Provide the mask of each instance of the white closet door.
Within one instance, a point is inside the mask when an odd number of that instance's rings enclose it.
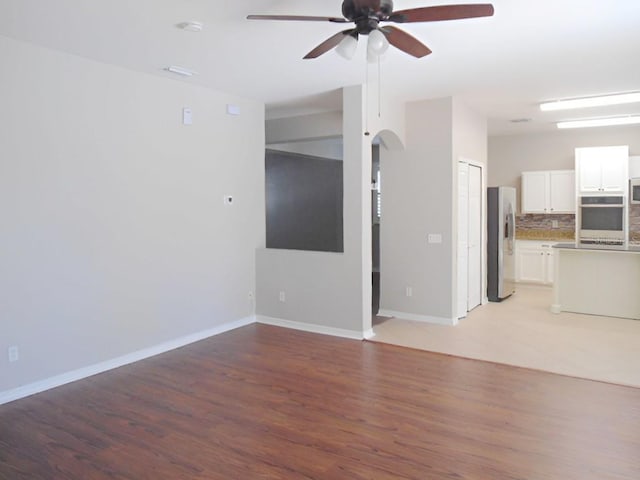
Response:
[[[468,173],[468,190],[469,194],[468,203],[468,297],[467,310],[469,311],[481,304],[482,294],[482,253],[481,249],[482,239],[482,171],[480,167],[469,164]]]
[[[460,161],[458,175],[458,236],[457,269],[457,317],[461,318],[466,316],[468,309],[468,224],[469,212],[468,208],[469,204],[469,165]]]

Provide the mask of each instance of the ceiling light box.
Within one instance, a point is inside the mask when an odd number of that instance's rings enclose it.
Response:
[[[593,119],[571,121],[561,122],[557,123],[557,127],[560,129],[581,128],[607,126],[612,126],[629,125],[640,124],[640,116],[627,116],[623,117],[616,117]]]
[[[626,93],[589,97],[561,100],[543,103],[539,106],[542,111],[553,111],[571,109],[585,108],[633,103],[640,102],[640,92],[632,92]]]

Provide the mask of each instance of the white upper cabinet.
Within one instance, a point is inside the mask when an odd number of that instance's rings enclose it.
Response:
[[[576,208],[575,179],[575,171],[571,170],[549,171],[550,213],[575,213]]]
[[[554,170],[552,171],[534,171],[522,173],[522,213],[535,213],[550,214],[575,213],[575,172],[572,170]]]
[[[578,188],[580,194],[626,194],[628,189],[628,182],[629,152],[628,146],[617,146],[615,147],[576,148],[576,169],[578,176]]]

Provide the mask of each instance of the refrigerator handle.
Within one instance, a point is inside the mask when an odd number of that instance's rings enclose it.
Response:
[[[510,205],[505,219],[505,235],[507,246],[507,250],[509,254],[514,254],[514,244],[515,230],[514,232],[515,218],[511,207]]]

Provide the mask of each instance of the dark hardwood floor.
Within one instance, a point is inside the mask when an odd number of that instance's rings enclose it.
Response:
[[[640,390],[380,344],[347,340],[260,325],[252,325],[131,365],[0,407],[0,479],[77,479],[225,479],[356,479],[599,480],[640,479]]]

